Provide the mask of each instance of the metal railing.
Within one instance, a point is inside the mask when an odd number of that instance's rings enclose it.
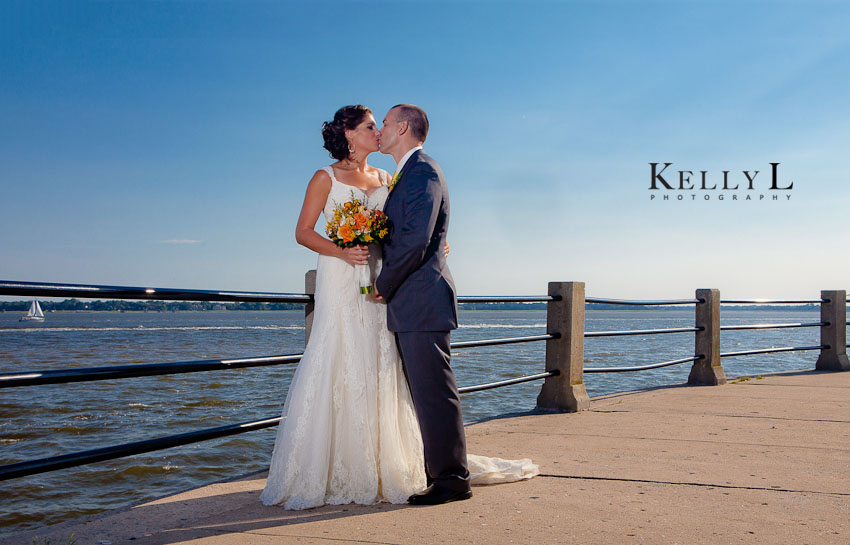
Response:
[[[273,417],[265,419],[238,423],[151,439],[33,460],[0,466],[0,481],[63,469],[166,449],[272,427],[279,425],[284,417]],[[558,371],[547,372],[474,386],[458,388],[459,393],[464,394],[528,382],[558,375]]]
[[[583,373],[604,373],[637,372],[665,367],[703,360],[704,356],[697,356],[638,366],[601,367],[583,368]],[[693,305],[704,303],[704,299],[660,300],[631,300],[600,298],[586,298],[585,303],[600,303],[629,306],[650,306]],[[587,332],[583,333],[585,338],[637,335],[649,335],[705,331],[703,326],[690,328],[665,328],[634,330]],[[806,323],[758,324],[719,326],[721,331],[818,327],[828,326],[829,322]],[[735,352],[721,353],[720,357],[730,357],[781,352],[814,350],[828,348],[827,344],[816,346],[769,348]],[[809,304],[826,302],[824,299],[805,300],[751,299],[749,300],[719,300],[723,304]]]
[[[789,323],[755,324],[721,326],[720,331],[731,331],[797,328],[818,327],[822,328],[830,326],[830,322],[822,321],[807,323]],[[818,350],[829,349],[829,345],[821,344],[822,345],[810,346],[775,347],[719,353],[719,357],[724,358],[777,353],[784,352]],[[821,298],[822,299],[798,300],[770,299],[751,299],[743,300],[739,299],[721,300],[723,304],[820,304],[829,303],[829,299]]]
[[[637,372],[693,362],[702,359],[702,355],[637,366],[591,367],[584,367],[582,372],[587,374],[610,373]],[[683,328],[664,328],[629,330],[584,332],[583,337],[588,338],[595,338],[619,336],[672,334],[677,333],[695,333],[703,330],[703,327],[685,327]],[[695,305],[705,301],[701,299],[655,300],[633,300],[602,298],[585,298],[585,303],[601,303],[613,305],[634,306],[660,306]]]
[[[70,297],[92,299],[156,300],[211,302],[312,303],[313,295],[309,294],[173,289],[169,288],[115,286],[82,284],[0,281],[0,295],[19,295],[41,297]],[[0,388],[121,379],[292,364],[300,361],[302,354],[293,354],[240,358],[219,359],[52,370],[40,370],[0,374]],[[276,426],[282,421],[282,417],[274,417],[178,434],[0,466],[0,481],[170,448]],[[558,332],[552,334],[456,342],[451,344],[451,350],[485,346],[545,341],[560,338]],[[466,394],[558,376],[558,370],[483,384],[458,388],[459,393]],[[458,303],[551,302],[560,300],[559,296],[467,296],[458,298]]]
[[[581,324],[570,322],[568,330],[559,330],[550,311],[546,334],[456,342],[450,344],[452,350],[510,344],[547,341],[546,372],[459,388],[459,393],[466,394],[539,380],[551,380],[559,380],[562,387],[583,374],[637,372],[694,362],[695,366],[715,356],[721,358],[794,351],[831,350],[829,342],[811,346],[763,348],[709,355],[696,352],[694,356],[637,366],[599,367],[583,367],[583,348],[578,355],[568,350],[566,355],[549,347],[562,346],[577,334],[585,338],[692,333],[697,336],[708,334],[707,327],[698,323],[693,327],[600,331],[584,331],[583,308],[587,303],[635,306],[706,305],[706,298],[666,300],[633,300],[598,298],[584,298],[584,283],[552,283],[562,288],[580,286],[580,296],[573,295],[566,297],[558,293],[542,296],[458,296],[458,303],[544,303],[561,305],[560,317],[580,304],[582,311]],[[202,290],[53,283],[0,281],[0,295],[20,295],[40,297],[76,297],[88,299],[108,299],[219,302],[303,303],[308,317],[313,300],[313,294]],[[303,354],[291,354],[254,357],[92,367],[86,368],[30,371],[0,374],[0,388],[132,378],[290,364],[299,362]],[[284,419],[276,417],[227,425],[107,447],[0,466],[0,480],[4,480],[174,447],[276,426]],[[717,331],[729,331],[821,327],[822,337],[830,321],[806,323],[756,324],[718,326]],[[717,304],[826,304],[829,298],[813,300],[722,300]]]

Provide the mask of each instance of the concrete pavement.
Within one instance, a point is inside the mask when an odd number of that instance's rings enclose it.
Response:
[[[77,544],[125,544],[152,545],[186,543],[210,545],[294,543],[324,545],[346,543],[392,544],[481,543],[743,544],[747,543],[850,544],[850,373],[805,371],[735,381],[717,387],[673,387],[593,398],[590,411],[572,414],[530,414],[490,420],[466,427],[471,453],[509,458],[529,457],[539,464],[543,475],[524,482],[475,488],[472,500],[433,507],[394,506],[389,504],[330,506],[298,512],[263,506],[258,500],[265,474],[219,483],[122,510],[0,540],[1,544],[66,543],[73,532]]]

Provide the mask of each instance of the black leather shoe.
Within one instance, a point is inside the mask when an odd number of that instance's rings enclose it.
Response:
[[[463,491],[457,491],[438,484],[433,484],[422,492],[413,495],[409,497],[408,502],[413,505],[435,505],[442,504],[454,501],[465,500],[471,498],[472,494],[471,490]]]

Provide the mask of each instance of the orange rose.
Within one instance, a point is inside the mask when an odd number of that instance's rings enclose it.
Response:
[[[362,229],[366,226],[367,222],[367,218],[361,213],[357,213],[353,215],[354,222],[355,220],[355,225],[357,229]]]
[[[349,224],[345,224],[340,227],[338,234],[341,239],[346,243],[352,242],[355,238],[355,233],[353,228]]]

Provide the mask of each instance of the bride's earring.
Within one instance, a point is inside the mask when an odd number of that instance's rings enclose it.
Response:
[[[350,155],[354,153],[355,151],[355,147],[349,141],[348,146],[348,151]]]

